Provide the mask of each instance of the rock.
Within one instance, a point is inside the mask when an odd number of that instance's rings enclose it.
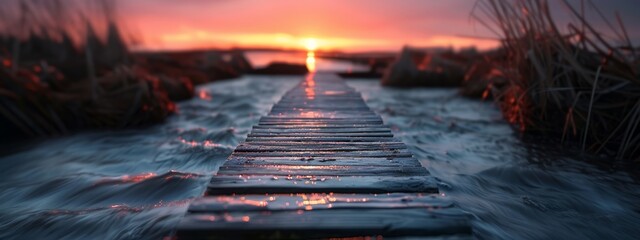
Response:
[[[243,51],[238,50],[231,52],[231,56],[229,61],[232,67],[236,70],[241,73],[247,73],[253,71],[253,68],[251,64],[246,57]]]
[[[397,60],[393,62],[384,74],[381,82],[383,86],[406,87],[420,86],[433,87],[450,87],[459,86],[462,82],[464,75],[464,69],[461,64],[441,57],[435,53],[429,53],[413,50],[408,47],[404,47]]]

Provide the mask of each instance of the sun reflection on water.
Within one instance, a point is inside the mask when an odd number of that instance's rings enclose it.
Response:
[[[309,51],[308,53],[307,51],[306,66],[309,72],[313,72],[312,73],[316,71],[316,65],[315,52],[311,51]]]
[[[317,50],[318,46],[318,42],[315,38],[309,38],[305,40],[304,44],[307,50],[306,66],[307,66],[308,71],[312,73],[316,71],[316,64],[315,51]]]
[[[315,99],[315,84],[314,73],[311,73],[306,76],[305,83],[304,83],[306,86],[304,90],[306,95],[307,99],[311,100]]]

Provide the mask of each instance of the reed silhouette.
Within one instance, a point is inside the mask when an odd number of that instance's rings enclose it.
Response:
[[[137,40],[130,34],[125,34],[119,23],[116,1],[106,0],[79,1],[75,0],[34,0],[14,1],[4,1],[0,21],[0,117],[4,140],[11,140],[65,134],[79,129],[118,128],[146,125],[161,122],[176,109],[173,101],[188,99],[194,95],[193,85],[220,79],[236,77],[251,68],[241,53],[231,51],[231,61],[226,61],[221,53],[212,52],[182,53],[133,53],[128,47]]]
[[[606,18],[591,1],[582,1],[580,6],[575,6],[566,1],[562,1],[575,20],[562,29],[552,16],[547,0],[510,1],[504,0],[479,0],[472,15],[475,19],[500,37],[503,54],[486,57],[478,73],[468,72],[470,76],[484,76],[485,83],[501,108],[505,118],[525,132],[554,136],[585,151],[614,158],[616,162],[636,163],[640,162],[640,50],[633,46],[621,18],[617,13],[613,22]],[[586,19],[585,7],[593,8],[601,19]],[[609,29],[597,29],[589,20],[602,21]],[[607,38],[605,33],[613,33],[613,37]]]

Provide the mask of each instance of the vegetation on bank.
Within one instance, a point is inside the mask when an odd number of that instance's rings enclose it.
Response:
[[[505,119],[525,133],[539,134],[558,139],[571,146],[576,146],[582,150],[613,159],[618,163],[640,163],[640,48],[633,46],[620,16],[609,22],[590,1],[582,1],[582,6],[578,8],[566,1],[561,1],[575,20],[562,27],[554,20],[547,0],[478,0],[473,15],[477,21],[498,35],[501,45],[498,49],[480,53],[469,51],[430,51],[408,48],[404,48],[397,60],[390,64],[382,80],[382,85],[400,87],[425,86],[459,86],[461,95],[472,97],[493,98],[502,110]],[[607,29],[598,29],[586,19],[584,8],[589,8],[597,12]]]
[[[585,7],[577,8],[566,1],[562,2],[576,20],[562,29],[553,18],[547,0],[506,1],[502,0],[481,0],[477,7],[477,19],[500,35],[506,58],[493,63],[504,81],[501,87],[491,86],[491,90],[506,119],[526,132],[539,132],[558,137],[565,142],[570,142],[587,151],[621,160],[640,161],[640,69],[640,50],[633,46],[619,15],[613,23],[604,18],[599,19],[610,27],[601,31],[588,22],[583,11]],[[588,5],[592,9],[598,11],[596,6]],[[608,34],[613,34],[613,38],[607,38]]]
[[[597,29],[587,21],[583,5],[581,10],[563,0],[563,3],[576,20],[562,29],[552,18],[548,0],[511,1],[505,0],[482,0],[477,5],[476,18],[499,35],[506,58],[491,61],[504,80],[500,87],[489,83],[493,95],[500,106],[506,119],[526,132],[536,132],[558,137],[563,141],[573,143],[583,150],[621,160],[640,162],[640,49],[633,47],[620,16],[616,15],[615,23],[602,18],[608,29]],[[586,6],[598,11],[589,1],[582,1]],[[608,39],[607,34],[614,34]]]
[[[61,0],[42,1],[36,0],[3,2],[3,11],[0,17],[0,126],[3,140],[18,140],[30,137],[50,136],[68,133],[78,129],[117,128],[146,125],[160,122],[176,110],[174,101],[190,98],[194,95],[194,85],[221,79],[236,77],[252,68],[240,52],[145,53],[132,53],[128,48],[130,41],[122,33],[117,22],[115,2],[106,0],[83,1]]]

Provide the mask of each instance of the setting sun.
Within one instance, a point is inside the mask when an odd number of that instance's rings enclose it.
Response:
[[[305,38],[304,44],[307,50],[309,51],[313,51],[317,50],[318,46],[318,43],[316,39],[314,38],[307,38],[306,40]]]

